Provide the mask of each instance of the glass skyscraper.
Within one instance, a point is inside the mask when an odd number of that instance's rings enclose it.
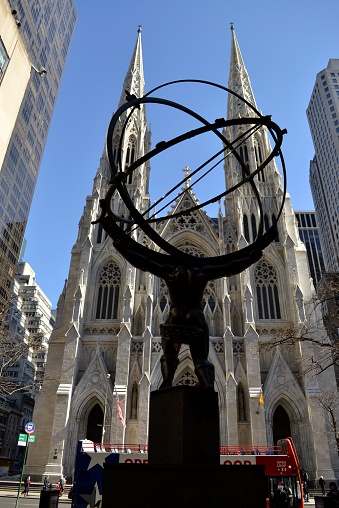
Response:
[[[29,212],[52,116],[77,17],[75,0],[3,0],[8,2],[17,21],[17,26],[25,45],[32,66],[29,80],[0,171],[0,298],[7,300],[14,274],[14,268],[19,256]],[[43,68],[44,73],[39,72]]]
[[[298,228],[300,237],[306,248],[310,272],[315,288],[325,271],[324,262],[318,227],[316,221],[316,215],[314,211],[296,211],[295,215],[298,222]]]
[[[310,164],[310,184],[320,232],[326,269],[329,272],[339,272],[339,266],[339,59],[330,59],[326,68],[318,73],[307,110],[307,116],[312,137],[315,153],[314,157]]]

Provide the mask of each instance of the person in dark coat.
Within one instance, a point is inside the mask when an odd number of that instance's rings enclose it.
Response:
[[[325,481],[323,477],[324,476],[320,476],[319,480],[318,482],[320,487],[322,491],[322,495],[325,495]]]
[[[25,477],[24,482],[24,491],[23,489],[22,493],[24,496],[24,497],[28,496],[30,484],[31,483],[29,474],[28,476]]]
[[[334,482],[330,482],[329,485],[330,490],[327,494],[328,497],[330,497],[335,500],[335,506],[339,506],[339,493],[337,488],[337,484]]]
[[[48,488],[48,482],[49,484],[48,480],[48,476],[45,476],[43,484],[43,490],[47,490]]]
[[[276,487],[272,501],[272,505],[271,503],[272,508],[287,508],[288,506],[288,495],[285,489],[282,481],[278,481],[277,487]]]

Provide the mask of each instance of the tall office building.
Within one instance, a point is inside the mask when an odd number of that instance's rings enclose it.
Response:
[[[14,268],[18,259],[30,208],[61,79],[77,17],[74,0],[3,0],[1,12],[5,17],[0,24],[0,88],[2,103],[10,104],[14,93],[9,84],[13,81],[13,72],[17,73],[17,87],[22,99],[16,99],[16,109],[6,113],[12,122],[8,128],[6,121],[0,124],[0,137],[3,141],[0,145],[0,298],[6,302],[14,275]],[[23,47],[19,52],[16,42]],[[6,128],[5,136],[1,133]]]
[[[51,336],[45,374],[49,379],[37,396],[34,417],[39,447],[30,447],[27,468],[32,478],[40,479],[47,473],[53,483],[63,474],[73,477],[77,440],[86,438],[96,442],[104,442],[139,444],[148,444],[150,392],[161,387],[165,361],[161,346],[160,325],[169,315],[170,297],[164,280],[131,266],[115,248],[100,226],[91,222],[100,212],[99,200],[106,195],[111,177],[107,157],[104,150],[95,175],[92,192],[87,197],[71,257],[68,281],[59,299],[56,324]],[[317,375],[310,375],[305,367],[319,353],[304,342],[267,349],[262,347],[277,334],[284,337],[291,328],[299,329],[311,319],[306,303],[313,295],[305,247],[300,240],[296,220],[288,195],[278,227],[278,235],[259,261],[240,274],[209,282],[203,296],[202,308],[210,330],[209,357],[215,368],[215,389],[218,395],[220,422],[220,444],[273,445],[279,438],[292,435],[302,464],[312,480],[322,474],[328,479],[336,477],[339,463],[325,413],[319,409],[318,396],[336,385],[333,367]],[[197,210],[198,198],[187,179],[172,205],[172,218],[154,226],[158,234],[177,248],[196,257],[210,257],[239,250],[252,242],[258,230],[257,201],[249,183],[240,187],[234,195],[228,195],[216,218],[210,217],[201,209]],[[228,98],[227,119],[254,115],[247,103],[257,107],[249,78],[233,28],[232,32],[229,88],[246,99],[247,105],[233,96]],[[146,119],[145,105],[141,105],[127,125],[123,141],[121,167],[125,168],[151,150],[150,134]],[[277,215],[283,187],[278,167],[273,159],[256,180],[262,200],[265,226],[270,225]],[[145,90],[140,31],[123,85],[120,106],[126,101],[126,94],[142,96]],[[147,210],[151,201],[149,193],[150,163],[145,161],[126,181],[129,195],[138,210]],[[263,126],[252,137],[244,140],[239,150],[252,173],[271,150],[268,133]],[[173,385],[197,385],[198,379],[188,347],[182,346],[179,356],[180,362],[174,376]],[[242,179],[242,168],[234,156],[229,154],[224,163],[225,189],[235,185]],[[113,212],[121,216],[128,216],[126,205],[117,194],[112,199]],[[234,125],[227,128],[227,139],[238,139],[242,126]],[[126,419],[126,427],[122,426],[116,410],[116,392]],[[132,229],[133,238],[144,245],[151,245],[139,229]],[[319,315],[313,317],[318,326],[316,336],[323,332]],[[262,386],[265,404],[264,410],[258,410]],[[182,217],[174,215],[194,207],[194,211]],[[113,146],[117,146],[120,137],[113,136]]]
[[[339,272],[339,266],[339,59],[330,59],[327,67],[317,74],[316,80],[307,110],[307,115],[315,152],[314,157],[310,164],[310,183],[321,236],[325,265],[327,272]]]
[[[298,223],[298,227],[300,238],[305,245],[307,252],[307,257],[310,270],[310,274],[313,280],[315,288],[325,271],[321,242],[320,243],[319,228],[317,227],[316,214],[314,211],[296,211],[295,215]]]
[[[8,384],[4,386],[8,391],[3,391],[0,398],[0,454],[11,459],[23,459],[22,449],[17,446],[19,431],[24,432],[25,423],[32,421],[35,395],[39,392],[41,383],[43,379],[47,355],[49,338],[54,325],[54,317],[51,310],[51,303],[36,282],[35,273],[29,264],[22,262],[17,264],[6,328],[12,343],[10,351],[12,357],[16,353],[15,361],[11,362],[2,373]],[[17,390],[18,384],[26,386],[24,390]]]

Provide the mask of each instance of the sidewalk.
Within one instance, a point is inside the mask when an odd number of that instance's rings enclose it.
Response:
[[[15,493],[14,490],[0,490],[0,498],[2,497],[15,498],[17,497],[17,490]],[[61,497],[59,497],[58,504],[63,503],[71,503],[71,502],[70,498],[69,500],[66,494]],[[33,492],[26,496],[30,499],[40,499],[40,492]],[[27,498],[20,494],[20,498],[25,499]]]

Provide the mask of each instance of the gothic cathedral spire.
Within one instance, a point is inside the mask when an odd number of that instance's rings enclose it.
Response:
[[[228,86],[231,90],[235,92],[241,96],[256,108],[257,108],[249,77],[246,69],[236,36],[233,22],[231,25],[232,36],[231,43],[230,68]],[[245,116],[248,112],[248,108],[243,102],[238,100],[235,96],[231,95],[228,102],[228,107],[227,118],[235,118],[238,116]],[[253,112],[252,110],[249,116],[253,116]]]
[[[119,107],[126,102],[126,93],[140,97],[144,95],[144,86],[145,88],[143,65],[142,51],[141,36],[141,26],[139,26],[137,39],[132,56],[125,78],[121,95],[118,107]]]

